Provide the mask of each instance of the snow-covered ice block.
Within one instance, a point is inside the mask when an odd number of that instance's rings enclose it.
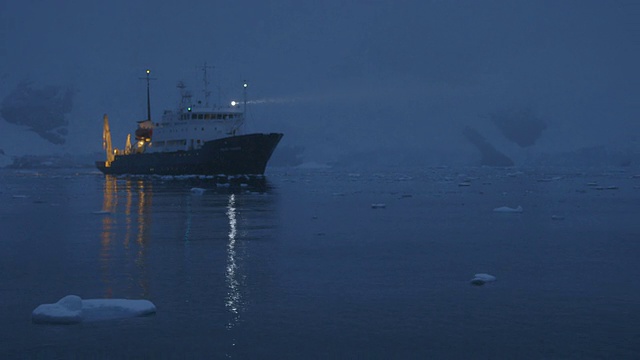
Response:
[[[37,323],[49,323],[68,324],[77,323],[82,321],[82,300],[80,297],[73,295],[69,295],[64,297],[56,303],[52,304],[43,304],[38,306],[32,313],[32,320]]]
[[[501,206],[503,207],[499,207],[492,210],[495,212],[508,213],[521,213],[523,212],[523,208],[520,206],[516,207],[518,208],[513,208],[505,206]]]
[[[469,282],[473,285],[483,285],[487,282],[492,282],[496,280],[496,277],[492,275],[484,273],[479,273],[474,275],[474,278]]]
[[[156,308],[154,304],[147,300],[111,299],[90,299],[84,300],[75,295],[69,295],[64,297],[54,304],[40,304],[32,313],[32,320],[36,323],[67,324],[72,324],[87,321],[118,319],[148,315],[156,312]]]

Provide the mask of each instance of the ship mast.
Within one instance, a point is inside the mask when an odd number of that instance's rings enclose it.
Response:
[[[244,107],[243,111],[246,117],[247,103],[247,92],[248,84],[246,80],[244,80],[243,83],[243,91],[244,103]]]
[[[209,97],[211,93],[208,88],[209,84],[207,73],[207,69],[214,69],[214,66],[208,66],[206,62],[205,60],[205,62],[201,69],[203,70],[203,79],[204,87],[203,91],[205,99],[205,106],[209,108]]]
[[[146,80],[147,86],[147,120],[151,121],[150,99],[150,80],[157,80],[154,78],[150,78],[150,71],[148,68],[146,71],[146,77],[144,78],[139,78],[145,80]]]

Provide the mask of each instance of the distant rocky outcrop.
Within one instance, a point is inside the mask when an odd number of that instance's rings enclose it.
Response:
[[[46,86],[42,88],[35,88],[29,81],[23,81],[7,96],[3,100],[0,107],[0,115],[8,122],[12,124],[26,126],[44,139],[54,144],[65,144],[69,120],[64,117],[72,110],[72,103],[74,92],[70,89],[64,89],[58,86]]]
[[[528,147],[534,145],[537,140],[541,137],[542,133],[547,127],[546,122],[540,119],[535,111],[530,108],[523,108],[525,109],[509,110],[494,113],[489,115],[491,120],[500,130],[505,137],[521,147]]]
[[[468,127],[463,130],[463,134],[469,142],[470,142],[480,151],[481,155],[480,165],[503,167],[513,166],[514,164],[513,160],[499,151],[482,136],[475,128]]]
[[[3,149],[0,149],[0,168],[6,167],[12,163],[12,159],[6,155]]]

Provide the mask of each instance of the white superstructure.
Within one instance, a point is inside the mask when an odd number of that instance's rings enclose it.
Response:
[[[139,122],[136,132],[136,140],[135,149],[126,152],[167,152],[197,150],[203,146],[205,142],[212,140],[239,135],[243,135],[244,113],[246,106],[246,90],[248,86],[246,81],[243,85],[244,95],[244,107],[240,109],[240,103],[232,101],[229,106],[209,106],[209,96],[207,75],[206,71],[208,67],[205,62],[204,68],[205,102],[204,106],[199,100],[196,105],[192,103],[192,96],[190,92],[185,90],[186,86],[180,81],[177,86],[181,93],[181,100],[177,110],[165,110],[161,120],[157,121],[149,120]],[[149,70],[147,70],[147,88],[149,85]],[[148,113],[150,119],[150,106],[148,102],[149,109]]]
[[[182,111],[165,111],[160,122],[153,122],[153,135],[146,151],[153,152],[162,152],[199,149],[207,141],[241,134],[242,126],[244,122],[244,113],[236,107],[220,108],[196,108],[188,107]]]

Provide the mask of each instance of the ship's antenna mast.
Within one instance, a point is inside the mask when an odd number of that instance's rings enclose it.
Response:
[[[205,60],[205,62],[201,69],[203,70],[203,76],[204,90],[203,90],[205,98],[205,106],[208,107],[209,105],[209,97],[211,93],[208,89],[208,87],[209,83],[207,75],[207,69],[214,69],[214,66],[208,66],[206,62]]]
[[[139,78],[147,81],[147,120],[151,121],[150,99],[150,80],[156,80],[156,78],[150,78],[150,71],[148,68],[146,71],[146,78]]]
[[[243,87],[244,105],[244,109],[243,111],[245,114],[246,117],[247,103],[247,92],[248,84],[246,80],[243,80]]]

